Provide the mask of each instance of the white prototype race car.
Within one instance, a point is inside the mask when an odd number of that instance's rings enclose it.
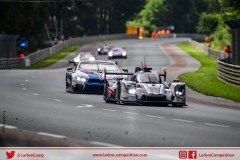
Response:
[[[142,68],[139,72],[139,67],[135,68],[138,70],[136,73],[107,73],[105,70],[105,76],[109,74],[126,75],[131,75],[131,80],[124,79],[120,80],[112,79],[104,79],[104,93],[103,97],[106,103],[113,102],[120,104],[133,103],[158,103],[164,105],[172,104],[172,106],[186,106],[186,94],[185,83],[181,82],[178,80],[174,80],[172,83],[166,82],[166,71],[164,71],[164,74],[160,74],[157,72],[152,71],[152,68]],[[165,79],[162,82],[162,76]]]

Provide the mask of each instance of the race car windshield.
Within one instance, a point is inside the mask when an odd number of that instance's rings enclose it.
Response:
[[[100,71],[104,71],[104,67],[107,71],[119,71],[117,67],[116,69],[116,66],[112,64],[106,63],[99,63],[98,66]]]
[[[111,51],[116,52],[121,52],[123,50],[119,49],[114,49]]]
[[[160,81],[158,76],[156,75],[158,74],[148,73],[143,73],[145,74],[141,74],[138,81],[141,83],[159,83]]]
[[[104,71],[104,67],[107,71],[119,71],[117,67],[114,65],[110,63],[81,63],[79,67],[79,70],[86,70],[97,71],[102,72]]]

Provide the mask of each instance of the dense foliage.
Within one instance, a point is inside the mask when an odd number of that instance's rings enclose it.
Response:
[[[50,40],[52,41],[56,38],[61,39],[61,31],[66,38],[69,36],[76,37],[88,35],[106,34],[123,33],[127,30],[125,25],[126,21],[132,19],[136,13],[140,11],[145,3],[145,0],[121,0],[123,1],[115,0],[47,0],[43,1],[35,0],[4,0],[0,2],[0,19],[1,23],[0,28],[0,34],[9,34],[26,35],[29,40],[29,49],[33,50],[38,48],[45,47],[42,42]]]
[[[144,26],[146,30],[147,36],[154,28],[157,29],[163,27],[174,26],[175,30],[172,32],[183,33],[196,33],[196,32],[208,35],[210,35],[211,41],[212,41],[211,46],[217,49],[222,49],[226,45],[230,44],[231,37],[228,26],[224,22],[225,20],[234,19],[240,19],[240,0],[147,0],[143,10],[137,14],[137,16],[132,20],[127,22],[126,25],[131,26]]]
[[[136,18],[131,21],[127,21],[127,25],[145,26],[144,27],[151,30],[154,28],[159,28],[163,27],[174,26],[175,29],[174,32],[181,33],[192,33],[196,32],[196,25],[198,21],[199,17],[199,15],[203,12],[207,10],[208,6],[208,0],[155,0],[147,0],[147,2],[144,8],[136,17]]]
[[[0,19],[1,23],[0,28],[0,34],[13,34],[26,35],[29,39],[30,50],[36,49],[39,47],[43,47],[42,42],[50,40],[51,41],[55,38],[61,39],[63,34],[66,40],[67,36],[77,37],[87,35],[89,35],[123,33],[126,31],[126,25],[135,26],[144,26],[146,33],[150,33],[154,28],[174,26],[173,32],[182,33],[197,33],[210,34],[213,41],[213,46],[223,45],[218,43],[214,44],[215,42],[224,40],[230,36],[228,28],[223,21],[227,19],[240,18],[240,0],[46,0],[42,1],[32,0],[2,0],[0,3]],[[224,42],[225,45],[230,42]]]

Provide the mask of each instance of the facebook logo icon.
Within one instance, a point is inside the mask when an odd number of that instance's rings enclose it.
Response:
[[[188,159],[197,159],[197,151],[195,150],[190,150],[192,151],[188,151]]]

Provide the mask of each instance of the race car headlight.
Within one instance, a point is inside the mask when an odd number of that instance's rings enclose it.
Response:
[[[122,54],[124,56],[128,55],[127,54],[125,50]]]
[[[135,94],[136,92],[136,90],[132,88],[128,90],[128,93],[131,94]]]
[[[74,58],[74,62],[78,63],[79,61],[80,63],[80,56],[78,54],[78,56]]]
[[[176,91],[176,95],[179,96],[183,95],[183,92]]]
[[[108,56],[111,57],[113,56],[113,53],[112,52],[108,52]]]
[[[100,52],[101,50],[102,49],[98,48],[97,51]]]
[[[90,57],[89,60],[91,61],[95,61],[96,60],[95,57]]]
[[[86,78],[78,77],[76,77],[76,80],[79,81],[86,82],[88,80]]]

